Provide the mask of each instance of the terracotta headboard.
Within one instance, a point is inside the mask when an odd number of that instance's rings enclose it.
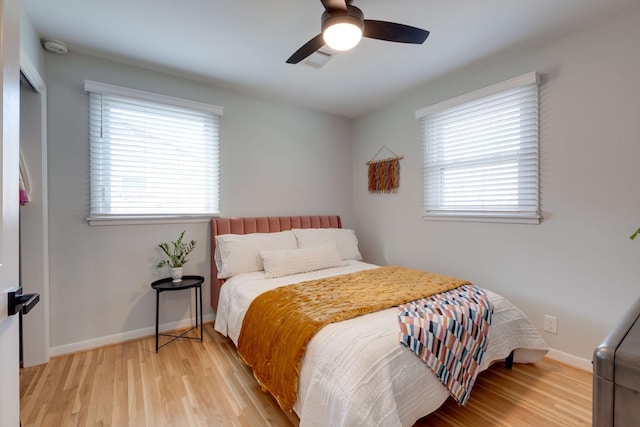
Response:
[[[342,228],[341,220],[339,216],[280,216],[276,217],[249,217],[227,218],[212,218],[211,223],[211,307],[217,311],[220,289],[224,281],[217,279],[217,269],[214,257],[216,245],[215,236],[223,234],[239,234],[262,233],[269,233],[289,230],[293,228]]]

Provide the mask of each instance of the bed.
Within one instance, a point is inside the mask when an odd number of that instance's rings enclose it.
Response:
[[[395,307],[330,324],[324,327],[309,341],[299,372],[294,410],[299,417],[301,426],[410,426],[442,405],[449,396],[449,392],[422,360],[399,342],[398,311]],[[269,290],[301,282],[374,269],[380,267],[358,260],[357,241],[352,230],[344,230],[339,216],[297,216],[299,217],[217,218],[212,220],[211,304],[216,313],[215,330],[230,339],[237,347],[244,318],[253,300]],[[303,236],[336,236],[341,259],[340,265],[304,272],[274,276],[265,256],[263,266],[255,255],[244,257],[250,259],[256,271],[240,272],[243,268],[226,268],[238,259],[225,257],[224,263],[220,254],[230,248],[242,252],[242,242],[234,241],[247,233],[259,239],[278,236],[278,252],[285,251],[293,245],[317,248],[318,239]],[[545,355],[548,348],[540,335],[525,315],[501,295],[485,290],[494,307],[493,320],[488,339],[488,346],[479,370],[486,370],[493,362],[504,360],[511,354],[515,363],[535,363]],[[292,229],[305,239],[296,238],[293,243],[289,234]],[[305,233],[304,229],[321,229],[314,233]],[[350,241],[352,232],[356,250]],[[217,247],[217,240],[224,248]]]

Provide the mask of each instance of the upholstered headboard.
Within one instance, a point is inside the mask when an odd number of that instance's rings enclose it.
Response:
[[[235,234],[268,233],[283,231],[295,228],[342,228],[341,220],[339,216],[278,216],[276,217],[249,217],[227,218],[212,218],[211,223],[211,307],[216,311],[218,305],[220,289],[224,281],[218,278],[218,272],[214,258],[216,246],[215,236],[223,234]]]

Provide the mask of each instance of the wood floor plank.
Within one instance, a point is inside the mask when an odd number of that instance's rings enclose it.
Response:
[[[21,370],[21,426],[86,426],[90,425],[113,426],[270,426],[285,427],[296,426],[300,423],[295,414],[282,412],[273,399],[261,391],[250,370],[240,362],[232,342],[213,331],[212,324],[206,324],[203,344],[194,340],[178,340],[155,353],[155,336],[54,358],[47,364]],[[437,411],[417,422],[414,427],[439,426],[591,426],[592,374],[544,358],[540,363],[528,365],[515,364],[512,371],[506,370],[503,364],[497,363],[478,377],[467,406],[461,408],[451,398]]]

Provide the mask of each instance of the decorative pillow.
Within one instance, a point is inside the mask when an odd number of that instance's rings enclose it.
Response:
[[[302,248],[285,250],[261,251],[266,278],[275,278],[288,275],[313,271],[342,265],[342,261],[338,250],[334,241],[317,246],[313,246]]]
[[[272,250],[295,249],[297,246],[297,241],[291,230],[272,233],[255,233],[242,235],[234,234],[226,234],[216,236],[216,252],[214,256],[218,270],[218,278],[227,278],[238,274],[259,271],[263,270],[262,258],[260,254],[261,251]]]
[[[293,229],[292,231],[297,239],[298,247],[302,248],[311,246],[315,246],[329,242],[335,242],[342,260],[363,260],[358,248],[358,242],[354,230],[350,229],[334,228],[310,228],[308,229]]]

